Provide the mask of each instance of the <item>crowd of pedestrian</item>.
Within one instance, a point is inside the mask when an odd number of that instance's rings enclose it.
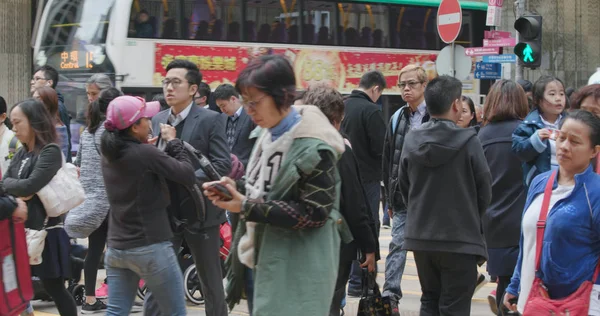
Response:
[[[31,84],[32,97],[9,108],[0,96],[0,150],[2,175],[0,205],[3,219],[11,214],[30,230],[47,232],[40,261],[30,267],[62,315],[77,315],[76,303],[63,282],[73,276],[70,259],[73,238],[88,238],[89,244],[84,263],[85,289],[84,314],[127,315],[138,308],[134,300],[141,283],[146,287],[144,313],[150,315],[186,315],[184,281],[178,262],[179,247],[185,244],[195,263],[208,316],[222,316],[245,297],[252,315],[341,315],[347,296],[377,295],[364,290],[378,271],[381,207],[391,221],[392,239],[386,261],[382,294],[392,315],[399,315],[402,298],[401,282],[408,250],[413,253],[422,290],[420,315],[470,315],[473,294],[491,279],[497,287],[489,296],[491,310],[499,316],[511,311],[536,315],[542,295],[551,300],[566,300],[582,295],[590,298],[577,306],[583,310],[599,301],[590,292],[600,270],[600,158],[600,85],[585,86],[569,96],[561,79],[544,75],[535,82],[500,80],[492,85],[482,106],[463,94],[461,81],[445,75],[429,80],[423,67],[409,64],[400,71],[397,81],[405,104],[386,123],[378,101],[389,83],[379,70],[364,73],[357,88],[346,97],[327,85],[312,85],[300,94],[293,68],[284,56],[270,55],[254,59],[240,73],[235,85],[224,84],[212,91],[213,107],[207,103],[211,92],[196,64],[183,60],[172,61],[162,82],[163,95],[152,102],[122,94],[105,75],[93,75],[85,85],[89,102],[76,156],[71,155],[70,118],[57,87],[58,73],[47,65],[35,71]],[[73,157],[86,200],[66,215],[50,218],[38,194]],[[220,228],[229,221],[234,232],[226,270],[222,271]],[[98,268],[102,260],[108,276],[96,289]],[[487,262],[487,275],[477,269]]]

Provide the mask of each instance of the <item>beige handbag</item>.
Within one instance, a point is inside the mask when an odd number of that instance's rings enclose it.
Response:
[[[48,222],[48,218],[46,218],[42,230],[26,229],[26,238],[30,265],[38,265],[42,263],[42,255],[45,245],[45,241],[47,234],[46,227]]]
[[[61,168],[47,185],[38,192],[37,194],[42,203],[43,204],[48,217],[57,217],[82,204],[85,199],[85,192],[79,180],[77,172],[77,167],[70,163],[65,163],[63,158],[63,163]]]

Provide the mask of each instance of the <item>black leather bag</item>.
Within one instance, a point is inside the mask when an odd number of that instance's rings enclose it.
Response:
[[[388,316],[395,315],[392,313],[393,309],[391,299],[388,297],[382,297],[379,287],[373,274],[369,273],[366,268],[362,268],[362,282],[363,292],[359,304],[357,316]]]

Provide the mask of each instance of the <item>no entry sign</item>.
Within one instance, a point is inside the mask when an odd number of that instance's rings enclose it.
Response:
[[[449,44],[456,40],[460,32],[462,24],[462,9],[460,4],[458,0],[442,0],[438,9],[437,16],[437,25],[438,33],[442,41]]]

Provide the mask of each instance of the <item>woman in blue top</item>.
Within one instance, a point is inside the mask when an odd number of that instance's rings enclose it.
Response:
[[[560,79],[552,76],[543,76],[534,84],[533,91],[533,100],[535,107],[513,133],[513,139],[512,150],[519,158],[523,163],[524,182],[526,186],[530,185],[532,179],[539,174],[558,167],[556,159],[556,149],[555,142],[559,123],[561,120],[566,103],[566,98],[564,89],[564,85]]]
[[[591,113],[583,111],[576,111],[569,114],[561,124],[559,135],[556,141],[556,159],[559,166],[550,201],[541,255],[540,268],[538,274],[552,299],[562,299],[574,293],[583,282],[591,279],[600,258],[600,177],[593,172],[590,162],[600,151],[600,120]],[[536,237],[537,222],[539,218],[545,187],[552,171],[541,174],[532,181],[528,195],[522,221],[522,228],[519,257],[511,281],[504,298],[504,305],[511,310],[523,312],[535,277]],[[508,302],[518,296],[518,304]]]

